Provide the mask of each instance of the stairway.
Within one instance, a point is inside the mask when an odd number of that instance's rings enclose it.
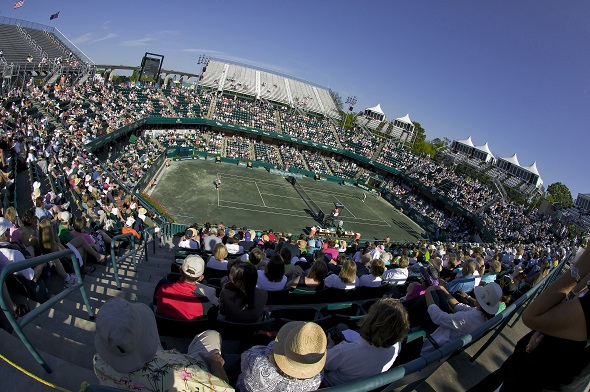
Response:
[[[92,368],[92,359],[95,353],[94,342],[95,322],[90,320],[84,306],[79,290],[55,305],[47,312],[25,327],[23,331],[52,369],[53,373],[46,373],[24,346],[15,334],[11,335],[4,330],[0,330],[0,353],[16,364],[40,378],[54,384],[72,391],[79,391],[82,380],[92,384],[98,383]],[[148,246],[148,255],[149,261],[145,261],[145,255],[142,247],[138,248],[138,270],[134,272],[130,257],[117,265],[122,286],[121,290],[116,289],[112,267],[96,265],[96,271],[84,277],[85,286],[91,306],[95,310],[112,297],[122,297],[130,301],[150,304],[157,282],[170,272],[170,265],[174,258],[174,246],[171,241],[156,248],[156,253],[152,254],[152,245]],[[4,361],[0,360],[0,376],[2,380],[10,380],[10,382],[0,381],[1,391],[46,391],[53,390],[36,381]],[[58,277],[49,278],[49,288],[62,285]],[[30,307],[34,308],[40,305],[29,300]]]

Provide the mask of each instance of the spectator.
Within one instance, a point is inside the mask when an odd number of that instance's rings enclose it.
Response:
[[[225,284],[219,295],[219,312],[226,320],[234,322],[251,323],[261,321],[268,296],[267,291],[256,287],[258,279],[257,269],[251,264],[247,263],[235,263],[231,268],[229,274],[229,282]]]
[[[324,279],[325,287],[332,288],[342,289],[347,290],[354,289],[358,284],[358,280],[356,275],[356,271],[357,267],[354,261],[346,259],[342,265],[342,269],[338,275],[334,274],[329,275]]]
[[[226,260],[228,253],[226,246],[220,242],[215,245],[212,256],[209,259],[207,263],[207,268],[218,270],[228,270],[228,261]]]
[[[182,276],[177,282],[169,284],[162,284],[156,290],[155,298],[156,302],[156,313],[165,317],[183,320],[191,320],[206,315],[211,308],[218,305],[218,302],[214,288],[198,283],[204,279],[203,274],[205,268],[205,264],[202,258],[197,255],[188,255],[182,264],[181,271]]]
[[[448,343],[473,330],[481,325],[488,319],[492,317],[498,312],[500,304],[499,303],[503,295],[502,289],[497,283],[493,282],[483,287],[479,286],[475,287],[475,299],[472,306],[460,303],[442,286],[432,286],[426,289],[425,294],[427,309],[432,325],[422,327],[428,331],[435,327],[437,328],[432,333],[432,337],[439,346],[443,346]],[[422,353],[431,352],[434,348],[428,339],[423,346]]]
[[[343,384],[366,378],[389,370],[395,361],[401,350],[401,342],[408,333],[410,326],[407,312],[400,301],[388,298],[379,300],[371,306],[366,317],[361,320],[359,324],[360,328],[358,332],[350,330],[344,331],[345,340],[328,349],[326,358],[325,371],[323,382],[327,386]]]
[[[303,287],[313,287],[317,290],[323,289],[324,285],[324,281],[328,273],[328,268],[324,260],[319,258],[312,263],[311,267],[304,278],[299,282],[298,286]]]
[[[266,346],[254,346],[243,353],[241,360],[241,371],[236,384],[238,390],[244,392],[254,392],[263,390],[267,392],[296,392],[317,390],[321,384],[326,356],[326,349],[327,341],[325,333],[320,326],[312,322],[294,321],[283,325],[279,331],[275,340],[271,342]]]
[[[191,228],[188,228],[185,232],[184,236],[178,244],[179,248],[183,249],[196,250],[200,249],[200,245],[198,235],[195,236],[195,229]]]
[[[470,260],[463,267],[461,271],[462,276],[458,277],[452,281],[448,283],[445,287],[448,292],[454,293],[460,290],[468,293],[472,291],[475,286],[475,277],[473,276],[476,268],[476,264],[474,260]]]
[[[301,275],[301,270],[299,267],[295,267],[289,272],[288,276],[286,275],[284,262],[281,256],[275,253],[269,260],[264,270],[258,270],[258,280],[257,287],[269,291],[273,291],[282,290],[286,288],[292,288],[297,286]]]
[[[385,265],[382,259],[375,259],[371,261],[370,270],[370,274],[362,275],[359,279],[359,287],[363,286],[370,287],[380,287],[382,283],[382,279],[381,277],[385,271]]]
[[[407,255],[398,256],[399,260],[397,266],[394,262],[394,268],[385,271],[382,276],[382,280],[390,284],[401,285],[405,284],[408,277],[408,271],[409,259]]]
[[[181,354],[175,350],[164,351],[161,346],[154,315],[147,305],[140,303],[131,303],[121,298],[116,297],[102,305],[96,320],[95,348],[97,352],[93,359],[94,371],[101,385],[129,389],[145,388],[156,385],[160,391],[180,389],[195,390],[207,389],[233,391],[223,367],[224,361],[220,354],[221,344],[221,336],[215,331],[205,331],[196,336],[188,347],[188,354]]]

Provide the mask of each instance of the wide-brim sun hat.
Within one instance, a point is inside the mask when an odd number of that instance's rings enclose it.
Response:
[[[502,289],[497,283],[493,282],[487,284],[484,286],[476,286],[474,289],[474,293],[477,301],[484,311],[489,314],[494,315],[498,312],[500,304],[501,299],[503,294]]]
[[[131,303],[119,297],[110,300],[101,307],[96,319],[95,349],[100,357],[117,372],[128,373],[139,370],[148,362],[153,359],[159,347],[160,340],[155,320],[153,313],[147,305],[142,303]]]
[[[307,379],[315,376],[321,372],[325,365],[327,340],[324,331],[319,325],[312,322],[294,321],[286,324],[280,329],[275,340],[273,351],[273,357],[277,366],[282,372],[288,376],[299,379]]]

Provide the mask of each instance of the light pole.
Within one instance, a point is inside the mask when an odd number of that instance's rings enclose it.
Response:
[[[345,123],[349,115],[350,114],[351,114],[354,108],[354,106],[357,102],[357,100],[356,96],[349,96],[345,102],[348,106],[349,104],[349,109],[348,109],[350,113],[346,113],[344,117],[343,115],[343,119],[342,128],[344,128]]]
[[[198,85],[203,73],[204,69],[207,65],[210,59],[209,56],[205,55],[200,55],[198,59],[197,65],[202,65],[197,82],[195,89],[198,90]]]

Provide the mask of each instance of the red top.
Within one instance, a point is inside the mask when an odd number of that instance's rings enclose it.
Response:
[[[203,316],[203,306],[199,299],[194,293],[197,287],[187,283],[182,279],[177,282],[170,284],[161,286],[156,294],[157,314],[170,318],[191,320]]]

